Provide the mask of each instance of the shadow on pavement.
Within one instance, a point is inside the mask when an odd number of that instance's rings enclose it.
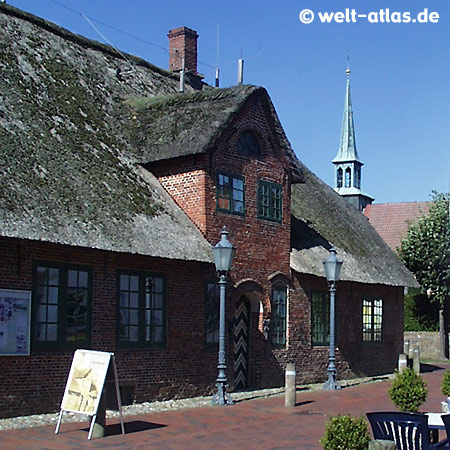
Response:
[[[168,425],[136,420],[138,421],[124,422],[125,430],[125,434],[140,432],[148,430],[162,428]],[[115,424],[107,425],[105,429],[105,437],[110,436],[118,435],[122,434],[121,426],[119,422]],[[84,428],[83,431],[89,432],[89,428]]]

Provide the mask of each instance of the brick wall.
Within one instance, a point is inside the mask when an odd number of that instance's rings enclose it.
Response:
[[[210,392],[214,385],[216,376],[217,354],[215,349],[208,350],[205,345],[204,324],[204,280],[212,269],[211,265],[192,262],[176,261],[115,253],[39,242],[1,238],[0,279],[0,289],[32,290],[32,261],[39,260],[87,265],[93,270],[92,349],[115,352],[120,384],[133,387],[135,401],[181,397]],[[35,351],[32,346],[30,356],[0,356],[0,406],[0,417],[54,411],[59,408],[73,354],[73,351]],[[163,274],[167,283],[167,348],[157,350],[139,349],[121,349],[116,347],[116,322],[118,290],[116,272],[121,269],[153,271]]]
[[[365,285],[360,283],[344,282],[340,281],[337,286],[336,303],[336,351],[338,378],[345,378],[392,373],[397,366],[398,356],[403,347],[403,292],[401,288],[378,285]],[[327,291],[328,287],[325,279],[296,273],[294,289],[291,294],[293,304],[290,309],[291,334],[286,359],[296,363],[297,369],[297,382],[306,383],[325,379],[327,371],[329,346],[311,346],[311,295],[313,291]],[[362,297],[374,295],[383,298],[383,340],[379,343],[367,343],[362,341]]]

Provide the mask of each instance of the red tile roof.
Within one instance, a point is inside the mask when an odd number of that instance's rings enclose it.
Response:
[[[429,202],[405,202],[403,203],[393,203],[375,204],[367,205],[364,211],[364,215],[368,218],[371,224],[376,230],[392,250],[396,251],[396,248],[400,246],[401,241],[406,235],[409,223],[414,222],[423,214],[427,214],[429,210]]]

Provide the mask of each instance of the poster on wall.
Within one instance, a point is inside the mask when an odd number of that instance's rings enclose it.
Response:
[[[91,416],[96,414],[98,407],[110,361],[112,353],[86,350],[77,350],[74,355],[61,406],[61,409],[68,412],[82,413]]]
[[[31,291],[11,290],[0,289],[0,355],[30,355],[30,324],[31,302]]]

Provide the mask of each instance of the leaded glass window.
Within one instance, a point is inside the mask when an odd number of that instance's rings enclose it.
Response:
[[[368,342],[378,342],[382,341],[382,333],[383,311],[383,300],[379,298],[364,298],[362,302],[363,308],[363,328],[362,335],[363,341]]]

